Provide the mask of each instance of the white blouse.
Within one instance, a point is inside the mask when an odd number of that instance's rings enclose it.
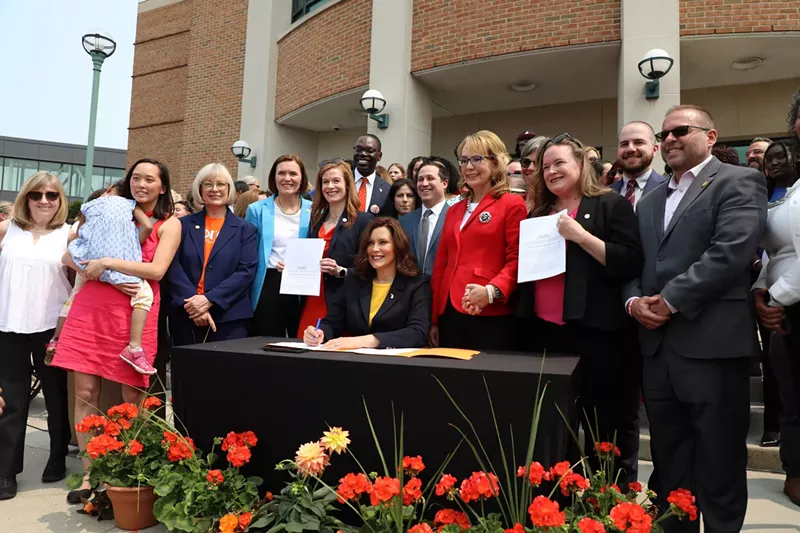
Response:
[[[273,242],[268,263],[268,268],[275,269],[279,261],[284,261],[286,247],[289,240],[299,238],[299,233],[300,219],[302,208],[292,215],[285,214],[276,204],[275,206]]]
[[[768,210],[766,230],[761,242],[768,258],[753,288],[766,288],[776,303],[783,306],[789,306],[800,302],[800,261],[798,257],[800,250],[800,195],[797,191],[800,180],[788,189],[784,199]]]
[[[36,243],[32,232],[22,230],[12,219],[5,236],[0,245],[0,331],[24,334],[46,331],[56,327],[60,310],[70,294],[71,287],[67,277],[66,267],[62,263],[62,257],[66,251],[70,227],[66,224],[48,234],[40,236]]]

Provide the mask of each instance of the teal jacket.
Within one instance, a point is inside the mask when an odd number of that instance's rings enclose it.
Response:
[[[258,235],[258,264],[251,294],[251,301],[254,311],[257,305],[263,285],[272,248],[274,233],[274,224],[275,196],[265,199],[252,204],[248,207],[245,218],[256,226]],[[311,201],[301,198],[301,212],[299,232],[299,238],[307,238],[311,211]]]

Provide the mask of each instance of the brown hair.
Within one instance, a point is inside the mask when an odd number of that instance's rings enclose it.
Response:
[[[392,180],[386,168],[380,165],[377,165],[375,171],[377,176],[389,183],[392,183]]]
[[[241,194],[234,204],[234,214],[241,218],[245,218],[247,209],[250,205],[258,200],[259,195],[266,194],[261,189],[253,189]]]
[[[330,210],[330,206],[322,190],[322,178],[325,173],[333,169],[337,169],[341,171],[343,175],[345,184],[345,206],[343,212],[346,216],[347,221],[343,223],[343,227],[348,227],[355,223],[357,217],[359,212],[359,202],[355,187],[353,172],[349,164],[343,162],[339,163],[327,163],[319,170],[316,181],[317,187],[317,191],[314,196],[311,211],[310,228],[314,228],[320,221],[325,219]]]
[[[583,197],[595,197],[610,192],[609,188],[603,186],[598,182],[593,168],[586,153],[589,149],[584,147],[579,141],[570,137],[566,137],[557,144],[570,146],[572,155],[579,163],[581,167],[581,173],[579,179],[579,186]],[[537,155],[536,168],[532,179],[534,188],[534,205],[533,216],[545,216],[550,214],[556,204],[556,196],[548,189],[544,178],[543,159],[547,150],[554,145],[550,138]]]
[[[40,171],[29,177],[24,183],[15,200],[13,210],[13,218],[16,225],[22,230],[27,231],[31,229],[34,225],[29,206],[28,193],[36,191],[47,185],[52,186],[58,192],[59,198],[59,207],[49,222],[47,228],[50,229],[58,229],[65,223],[68,212],[68,207],[66,194],[58,176],[48,172]]]
[[[375,269],[369,264],[368,249],[369,241],[374,230],[380,228],[387,228],[392,235],[395,257],[395,263],[397,272],[410,277],[417,276],[419,272],[415,259],[411,251],[410,243],[401,225],[396,219],[387,217],[378,217],[371,220],[361,235],[357,254],[354,261],[354,268],[357,274],[366,279],[371,279],[375,277]]]
[[[465,147],[471,146],[481,155],[490,157],[493,164],[490,180],[492,186],[488,194],[496,198],[510,191],[507,180],[507,169],[510,159],[505,144],[495,133],[487,130],[481,130],[473,134],[468,135],[457,147],[457,154],[460,158]],[[459,182],[459,188],[465,187],[467,191],[466,197],[468,201],[472,201],[473,192],[462,177]]]
[[[268,190],[277,195],[278,191],[276,183],[277,166],[281,163],[289,161],[295,162],[299,166],[301,174],[301,182],[298,190],[298,194],[302,194],[308,190],[309,183],[305,167],[303,161],[299,156],[292,154],[286,154],[278,157],[273,164],[269,173],[268,180]]]
[[[396,167],[401,173],[401,177],[406,177],[406,170],[404,166],[399,163],[391,163],[387,169],[387,171],[391,170],[392,167]]]

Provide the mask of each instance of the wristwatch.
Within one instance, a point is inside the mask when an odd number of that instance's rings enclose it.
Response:
[[[343,267],[339,267],[339,270],[336,277],[340,279],[345,278],[347,274],[347,268]]]

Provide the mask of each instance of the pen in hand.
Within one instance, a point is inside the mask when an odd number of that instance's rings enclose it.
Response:
[[[319,331],[321,323],[321,318],[318,318],[315,328],[315,334],[318,338],[319,336]]]

